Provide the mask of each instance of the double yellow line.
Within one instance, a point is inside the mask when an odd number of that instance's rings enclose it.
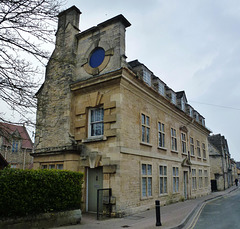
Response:
[[[191,223],[187,228],[188,229],[193,229],[195,226],[199,218],[199,216],[200,216],[202,211],[206,204],[206,203],[207,202],[203,203],[201,207],[197,213],[194,217],[194,218]]]

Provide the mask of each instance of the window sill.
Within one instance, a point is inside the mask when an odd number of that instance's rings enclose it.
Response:
[[[148,143],[144,142],[140,142],[141,145],[143,145],[147,146],[152,147],[152,145]]]
[[[197,157],[199,159],[203,159],[201,157]]]
[[[203,158],[203,160],[207,161],[207,158]]]
[[[141,197],[141,199],[142,201],[150,199],[153,199],[153,196],[148,196],[150,197]]]
[[[180,192],[178,191],[179,192],[174,192],[171,194],[176,195],[180,194]]]
[[[195,158],[195,155],[190,155],[190,157]]]
[[[158,149],[162,150],[167,151],[167,148],[163,147],[159,147],[158,145]]]
[[[162,193],[164,194],[159,194],[159,198],[160,197],[168,196],[168,193]]]
[[[99,141],[103,141],[107,140],[107,137],[105,136],[93,136],[82,140],[82,143],[94,142]]]
[[[187,153],[183,152],[182,151],[182,155],[186,155],[187,157]]]
[[[178,153],[178,151],[172,150],[170,151],[173,153],[179,154]]]

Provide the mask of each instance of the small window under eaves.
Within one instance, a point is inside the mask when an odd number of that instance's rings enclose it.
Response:
[[[151,85],[151,75],[148,71],[144,70],[143,73],[143,81],[149,85],[150,87]]]

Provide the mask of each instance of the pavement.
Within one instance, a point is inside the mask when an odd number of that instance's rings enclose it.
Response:
[[[215,199],[222,197],[238,190],[238,187],[233,186],[223,191],[213,192],[208,195],[198,198],[184,201],[161,207],[161,222],[162,226],[156,226],[156,214],[155,209],[151,209],[147,211],[132,215],[121,218],[112,218],[105,220],[96,221],[96,214],[89,214],[85,213],[83,214],[81,224],[68,226],[58,227],[58,229],[93,229],[97,228],[106,229],[118,229],[122,228],[141,229],[147,228],[148,229],[154,228],[165,229],[189,229],[193,228],[196,221],[206,203]]]

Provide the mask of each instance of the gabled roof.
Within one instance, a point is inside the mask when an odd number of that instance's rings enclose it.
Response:
[[[4,137],[3,142],[4,145],[11,145],[11,142],[8,141],[8,139],[14,137],[14,136],[18,138],[18,137],[22,139],[22,148],[27,149],[31,149],[33,148],[33,144],[24,125],[23,126],[10,124],[8,123],[4,123],[0,122],[0,135]]]

